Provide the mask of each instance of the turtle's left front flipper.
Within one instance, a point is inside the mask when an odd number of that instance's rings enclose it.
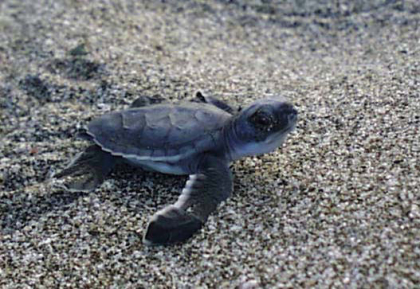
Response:
[[[189,238],[202,227],[211,213],[216,210],[218,205],[229,197],[232,191],[233,186],[232,175],[226,161],[217,157],[209,155],[203,157],[197,174],[191,175],[177,202],[156,213],[152,218],[148,226],[144,239],[144,243],[148,245],[163,245],[176,243],[184,241]]]

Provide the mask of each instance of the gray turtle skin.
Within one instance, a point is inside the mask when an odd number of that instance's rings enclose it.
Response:
[[[295,127],[297,119],[297,111],[283,97],[273,97],[257,100],[249,106],[237,112],[228,105],[212,97],[203,97],[200,92],[194,101],[176,104],[158,102],[146,97],[138,98],[129,109],[103,115],[91,121],[87,126],[83,137],[94,143],[75,158],[56,178],[66,178],[65,186],[68,190],[81,191],[89,191],[98,187],[120,159],[143,169],[169,174],[189,175],[189,179],[177,202],[156,213],[151,219],[143,239],[146,245],[163,245],[181,242],[189,238],[203,226],[211,213],[216,210],[217,206],[231,195],[233,187],[233,179],[229,167],[230,163],[243,157],[271,152],[280,146]]]

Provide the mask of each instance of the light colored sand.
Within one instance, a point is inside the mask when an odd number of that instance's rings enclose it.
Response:
[[[6,1],[0,1],[0,216],[0,288],[61,287],[65,288],[104,287],[139,288],[232,288],[241,285],[271,288],[327,286],[358,288],[365,287],[414,288],[420,285],[420,233],[419,158],[420,4],[414,0],[389,4],[385,1],[354,2],[340,1],[338,5],[299,1],[284,1],[278,6],[252,1],[215,2],[189,1],[184,4],[157,4],[151,1]],[[235,195],[212,216],[202,231],[186,244],[162,248],[144,248],[141,238],[150,216],[157,210],[174,201],[183,186],[184,178],[132,171],[126,167],[111,176],[98,191],[88,194],[67,193],[51,187],[45,181],[51,171],[61,169],[68,159],[87,144],[72,138],[78,126],[106,111],[124,108],[139,95],[160,95],[171,100],[190,98],[198,89],[240,106],[268,94],[283,94],[298,106],[300,120],[296,131],[282,148],[269,155],[241,160],[234,164]],[[86,44],[87,56],[72,56],[68,53],[80,43]]]

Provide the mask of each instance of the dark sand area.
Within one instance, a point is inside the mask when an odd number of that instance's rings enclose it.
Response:
[[[285,0],[281,1],[170,1],[98,0],[92,1],[70,0],[0,0],[0,288],[252,288],[419,288],[420,282],[420,2],[416,0],[334,1]],[[187,178],[149,173],[123,166],[93,193],[70,193],[55,187],[48,177],[63,168],[72,156],[88,145],[74,137],[78,129],[94,117],[109,111],[125,108],[140,95],[165,97],[169,101],[191,99],[198,90],[239,106],[268,95],[284,95],[295,104],[300,114],[297,128],[282,147],[270,154],[234,162],[235,188],[233,196],[211,216],[204,229],[185,244],[168,247],[145,247],[142,242],[142,235],[153,213],[176,200]]]

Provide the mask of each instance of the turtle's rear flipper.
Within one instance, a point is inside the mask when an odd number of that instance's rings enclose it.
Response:
[[[63,179],[64,181],[63,185],[65,189],[72,191],[90,191],[100,186],[105,179],[106,175],[108,175],[115,165],[116,161],[114,157],[110,154],[101,150],[97,145],[91,145],[78,155],[74,159],[65,169],[54,176],[54,178]]]
[[[188,239],[202,227],[207,220],[208,216],[216,209],[219,203],[227,199],[230,195],[232,191],[232,176],[227,163],[225,161],[213,156],[205,156],[200,165],[200,168],[197,174],[191,175],[177,202],[156,213],[152,218],[148,226],[144,239],[145,245],[164,245],[176,243],[184,241]]]

